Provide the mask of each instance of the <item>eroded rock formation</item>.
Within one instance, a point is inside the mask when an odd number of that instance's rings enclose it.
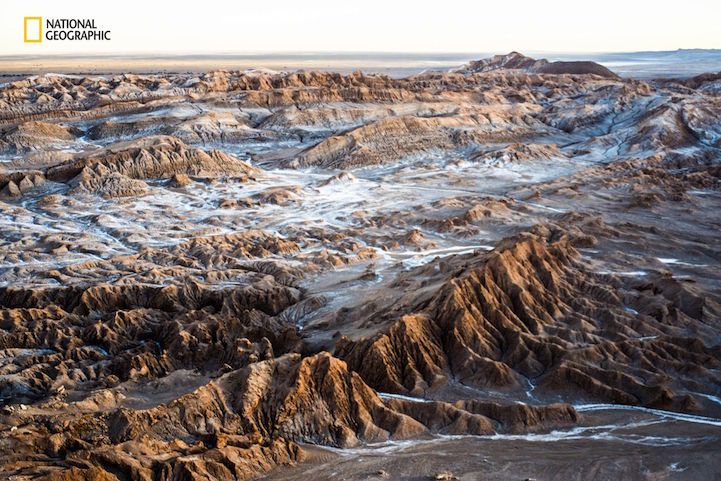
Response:
[[[42,75],[9,82],[0,87],[0,419],[0,472],[15,479],[80,480],[247,480],[283,465],[317,461],[317,445],[346,449],[399,446],[399,440],[439,441],[449,435],[544,439],[605,431],[605,442],[685,442],[687,430],[657,431],[690,420],[713,430],[721,413],[719,248],[721,107],[717,74],[681,81],[623,79],[591,62],[547,62],[514,53],[476,62],[453,72],[430,71],[407,78],[352,73],[255,71],[103,76]],[[604,417],[592,410],[615,408],[633,421],[616,429],[620,414]],[[637,430],[626,439],[615,431]]]

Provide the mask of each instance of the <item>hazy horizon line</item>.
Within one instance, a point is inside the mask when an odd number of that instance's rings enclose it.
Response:
[[[28,54],[12,54],[0,53],[0,58],[46,58],[63,57],[67,58],[98,57],[149,57],[160,56],[164,57],[203,56],[278,56],[282,55],[297,56],[327,55],[332,56],[355,55],[396,55],[419,56],[425,55],[446,56],[477,55],[501,55],[516,52],[526,55],[540,54],[549,55],[588,55],[611,54],[658,53],[686,52],[690,51],[711,52],[721,51],[721,48],[679,48],[671,50],[624,50],[588,51],[519,50],[515,49],[500,51],[404,51],[345,50],[259,50],[237,51],[187,51],[183,52],[157,51],[88,52],[82,53],[64,52]]]

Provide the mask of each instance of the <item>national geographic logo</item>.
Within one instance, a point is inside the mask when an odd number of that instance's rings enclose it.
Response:
[[[102,29],[97,27],[95,19],[57,18],[50,18],[46,19],[44,25],[42,17],[24,17],[24,43],[39,43],[44,41],[110,41],[111,31]]]

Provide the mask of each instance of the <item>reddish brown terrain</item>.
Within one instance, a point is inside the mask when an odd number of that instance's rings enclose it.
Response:
[[[721,479],[721,79],[710,74],[683,81],[626,80],[593,62],[547,62],[514,53],[476,62],[449,73],[429,72],[406,78],[362,74],[244,72],[95,76],[46,74],[0,84],[0,479],[65,481],[309,479]]]

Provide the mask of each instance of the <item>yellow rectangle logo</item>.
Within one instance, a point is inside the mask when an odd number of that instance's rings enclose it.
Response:
[[[24,42],[29,43],[38,43],[42,42],[42,17],[24,17]]]

